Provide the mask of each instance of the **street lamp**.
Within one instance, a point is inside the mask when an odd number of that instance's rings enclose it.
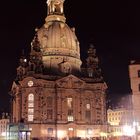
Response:
[[[128,125],[124,125],[123,128],[123,135],[128,136],[133,136],[135,134],[135,130],[132,126]]]
[[[133,126],[135,130],[135,140],[138,140],[138,130],[139,122],[134,121],[133,124]]]

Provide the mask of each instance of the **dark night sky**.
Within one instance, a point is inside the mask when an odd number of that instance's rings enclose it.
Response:
[[[86,56],[85,52],[89,46],[90,43],[93,43],[96,47],[105,81],[107,82],[109,94],[113,96],[117,95],[121,95],[128,94],[130,91],[128,73],[128,64],[131,59],[136,59],[140,58],[140,21],[139,17],[140,15],[140,11],[139,4],[134,1],[126,0],[116,0],[118,1],[110,0],[65,0],[65,15],[67,18],[67,24],[71,27],[75,26],[77,36],[79,40],[81,48],[81,57],[83,61]],[[30,43],[34,35],[34,29],[43,25],[47,12],[46,0],[16,0],[6,1],[2,2],[1,0],[0,13],[0,65],[1,63],[0,72],[0,110],[2,111],[8,108],[9,104],[9,98],[8,93],[11,87],[12,81],[15,78],[16,68],[18,64],[18,59],[20,56],[23,48],[27,54],[30,49]]]

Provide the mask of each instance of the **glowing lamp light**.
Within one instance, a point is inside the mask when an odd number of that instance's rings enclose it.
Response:
[[[57,17],[57,20],[59,20],[61,19]]]
[[[137,130],[140,131],[140,126],[139,127],[138,125]]]
[[[127,136],[131,136],[135,134],[135,129],[130,126],[126,125],[124,126],[123,127],[123,134]]]
[[[47,130],[46,129],[42,129],[41,132],[42,135],[46,135],[47,134]]]
[[[134,120],[133,125],[134,126],[138,126],[139,124],[139,122],[135,122]]]
[[[28,86],[31,87],[32,87],[34,83],[32,82],[34,81],[28,81]]]
[[[77,136],[80,137],[85,138],[85,130],[77,130]]]
[[[27,59],[22,60],[26,63],[27,61]]]
[[[63,13],[63,9],[61,7],[61,13]]]
[[[68,128],[69,131],[73,131],[75,129],[71,128]]]
[[[103,132],[101,132],[100,135],[102,137],[107,137],[107,133]]]
[[[124,135],[120,132],[115,132],[114,131],[113,136],[121,136]]]
[[[61,138],[66,137],[66,131],[60,130],[58,130],[57,133],[58,138]]]
[[[32,131],[32,128],[29,128],[30,131]]]
[[[32,134],[29,132],[26,134],[29,136]]]
[[[27,132],[22,132],[22,136],[24,136],[26,133]]]
[[[92,129],[87,129],[87,134],[90,135],[92,134]]]
[[[1,134],[2,136],[6,136],[6,132],[2,132]]]

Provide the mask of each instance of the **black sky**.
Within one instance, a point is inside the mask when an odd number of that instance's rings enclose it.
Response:
[[[79,40],[81,48],[81,57],[83,61],[86,57],[86,51],[90,43],[93,43],[97,50],[97,53],[99,57],[101,66],[105,81],[107,82],[109,94],[113,96],[116,95],[122,95],[130,93],[130,90],[128,74],[128,64],[131,59],[140,59],[140,10],[139,5],[136,1],[128,0],[116,0],[118,1],[110,0],[65,0],[65,15],[67,19],[67,24],[71,27],[75,26],[77,36]],[[24,49],[27,55],[30,49],[30,43],[34,35],[34,30],[36,27],[40,27],[44,24],[44,20],[47,15],[47,11],[46,0],[14,0],[8,1],[4,0],[6,1],[1,1],[0,12],[0,65],[1,63],[0,72],[0,109],[3,110],[7,109],[9,101],[8,93],[11,87],[12,81],[14,79],[19,58],[23,49]]]

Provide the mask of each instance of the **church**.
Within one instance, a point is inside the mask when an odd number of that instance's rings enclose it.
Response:
[[[40,28],[35,30],[35,34],[31,43],[31,50],[29,54],[29,58],[26,58],[24,55],[20,57],[19,64],[17,68],[17,73],[16,77],[13,82],[11,90],[12,103],[11,107],[12,111],[11,123],[23,123],[26,125],[28,125],[31,132],[31,138],[36,139],[52,139],[56,138],[60,139],[75,138],[87,139],[85,138],[99,138],[104,137],[107,130],[106,123],[106,92],[107,86],[102,76],[98,58],[96,55],[96,48],[91,44],[87,50],[87,57],[85,67],[82,67],[82,62],[80,58],[80,45],[75,33],[75,28],[70,28],[66,23],[66,19],[63,8],[64,0],[47,0],[47,16],[44,25]]]

